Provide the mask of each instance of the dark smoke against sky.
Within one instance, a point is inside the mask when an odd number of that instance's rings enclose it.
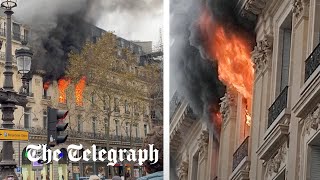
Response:
[[[102,28],[108,31],[112,31],[117,35],[130,40],[148,40],[157,41],[159,38],[159,30],[162,24],[162,0],[139,0],[135,1],[125,0],[110,0],[106,1],[100,0],[44,0],[20,0],[17,8],[14,9],[14,16],[17,21],[31,26],[32,32],[32,38],[28,41],[32,45],[35,52],[33,64],[33,69],[44,69],[46,72],[45,80],[54,80],[59,78],[64,75],[65,68],[67,65],[67,56],[70,50],[79,50],[85,41],[90,30],[84,21]],[[154,18],[153,27],[148,18]],[[129,19],[134,17],[134,20]],[[157,19],[154,17],[161,17]]]
[[[208,116],[209,106],[213,104],[218,104],[220,98],[224,93],[224,86],[218,79],[217,70],[217,66],[214,62],[207,59],[202,49],[200,35],[199,37],[197,26],[197,21],[205,1],[189,0],[182,2],[178,0],[172,0],[170,6],[170,52],[170,91],[171,97],[175,90],[184,95],[189,101],[192,108],[199,117]]]
[[[202,12],[207,8],[210,12],[213,23],[218,22],[223,25],[226,29],[233,31],[246,32],[246,35],[252,35],[254,30],[253,25],[238,14],[236,7],[238,0],[187,0],[182,2],[178,0],[171,0],[170,7],[170,71],[170,96],[172,97],[176,90],[187,97],[193,110],[201,117],[206,116],[206,117],[210,116],[210,107],[215,106],[215,109],[218,110],[218,104],[225,91],[224,85],[218,80],[217,66],[216,62],[206,55],[204,44],[206,46],[207,40],[200,32],[198,19]],[[216,49],[220,47],[212,47]]]

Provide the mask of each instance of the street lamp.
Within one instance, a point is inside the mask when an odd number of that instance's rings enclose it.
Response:
[[[16,108],[16,105],[25,107],[27,103],[27,98],[25,94],[19,94],[14,91],[13,82],[13,74],[12,51],[11,28],[11,17],[13,13],[12,8],[17,6],[16,0],[1,0],[1,7],[5,9],[4,13],[6,14],[6,38],[5,63],[4,67],[5,67],[4,75],[4,79],[3,88],[0,88],[0,100],[2,115],[2,127],[5,129],[14,129],[14,124],[13,122],[14,118],[14,112]],[[7,177],[12,177],[16,180],[18,179],[15,173],[15,169],[17,164],[14,160],[13,157],[14,152],[13,148],[12,141],[3,141],[2,157],[3,157],[0,163],[0,178],[3,179]]]
[[[17,0],[1,0],[1,7],[6,9],[7,10],[11,11],[11,9],[17,6]]]
[[[17,62],[18,74],[19,72],[22,76],[22,93],[26,93],[27,87],[27,79],[26,75],[30,72],[31,66],[31,61],[33,53],[32,52],[26,45],[27,43],[26,41],[22,41],[22,46],[20,49],[16,49],[15,53]]]

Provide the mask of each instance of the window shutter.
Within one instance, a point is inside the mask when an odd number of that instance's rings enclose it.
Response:
[[[312,148],[311,151],[311,161],[310,176],[310,180],[319,180],[320,174],[320,148]]]

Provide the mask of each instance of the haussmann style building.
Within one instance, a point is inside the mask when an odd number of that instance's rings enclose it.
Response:
[[[252,117],[250,125],[246,124],[243,99],[238,93],[228,89],[225,95],[221,100],[221,108],[222,124],[219,144],[215,145],[212,135],[206,131],[206,127],[201,126],[199,121],[192,121],[188,109],[188,103],[182,99],[180,103],[173,103],[170,108],[175,112],[170,122],[171,151],[175,153],[174,157],[176,161],[178,178],[182,180],[204,179],[211,180],[317,180],[320,176],[320,96],[320,0],[245,0],[238,2],[239,14],[247,19],[247,21],[255,24],[256,44],[251,54],[251,58],[255,68],[252,107]],[[203,159],[203,140],[205,140],[207,156]],[[180,142],[181,136],[186,136],[187,141]]]
[[[17,167],[23,167],[16,170],[21,179],[34,179],[38,177],[54,179],[75,179],[78,177],[87,177],[94,174],[110,178],[115,175],[119,175],[124,176],[125,172],[133,170],[133,176],[138,177],[145,174],[143,167],[133,163],[125,162],[118,162],[115,166],[107,167],[107,162],[82,161],[75,163],[69,161],[65,155],[60,161],[44,165],[41,169],[34,168],[33,164],[28,160],[25,147],[29,144],[47,144],[47,107],[70,110],[66,120],[69,124],[69,128],[65,131],[69,136],[66,143],[54,147],[53,150],[58,148],[65,152],[68,145],[73,144],[82,144],[86,148],[90,148],[94,143],[99,151],[101,149],[106,149],[106,144],[109,140],[109,149],[128,149],[132,148],[137,149],[141,148],[145,136],[154,125],[162,125],[162,109],[155,109],[155,101],[162,101],[162,94],[158,94],[152,98],[148,97],[143,97],[147,99],[139,111],[133,111],[133,105],[129,106],[125,99],[115,96],[107,106],[114,110],[110,120],[100,118],[99,113],[95,114],[89,113],[92,101],[98,101],[96,97],[92,97],[91,101],[84,101],[84,106],[76,106],[74,100],[74,84],[68,87],[73,93],[67,95],[65,101],[61,101],[61,92],[58,87],[59,80],[53,81],[48,85],[43,79],[45,72],[40,70],[35,70],[28,80],[28,103],[26,108],[18,107],[14,114],[14,118],[15,128],[29,130],[29,141],[25,142],[14,142],[14,158],[17,163]],[[12,44],[12,50],[14,65],[14,72],[13,79],[15,91],[19,92],[19,90],[22,85],[15,63],[14,53],[16,49],[22,46],[20,41],[28,40],[29,34],[29,27],[13,22],[12,27],[13,31]],[[130,41],[117,37],[118,48],[129,48],[135,55],[140,56],[144,55],[143,62],[137,63],[136,70],[145,63],[149,62],[163,64],[159,60],[153,61],[154,55],[148,55],[143,52],[142,47]],[[2,74],[4,70],[5,47],[5,17],[0,17],[0,39],[2,42],[2,46],[0,54],[0,73]],[[92,27],[92,37],[89,38],[95,39],[102,35],[104,31],[96,27]],[[125,121],[133,115],[138,122],[131,126]],[[136,83],[142,86],[149,88],[147,83],[142,80]],[[0,75],[0,84],[3,83],[4,76]],[[131,127],[131,138],[127,135]],[[159,52],[156,56],[163,56]],[[107,140],[107,132],[110,133]],[[0,143],[0,149],[2,149],[2,143]],[[107,131],[108,125],[110,121],[109,129]]]

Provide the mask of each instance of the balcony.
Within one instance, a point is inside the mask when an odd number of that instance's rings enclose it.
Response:
[[[271,125],[276,119],[282,111],[286,108],[287,108],[287,102],[288,90],[288,86],[286,86],[282,91],[280,94],[268,110],[268,127],[272,126]]]
[[[242,161],[246,157],[249,155],[249,135],[242,143],[239,147],[235,152],[233,155],[233,158],[232,171],[234,171]]]
[[[13,33],[12,35],[12,39],[16,41],[21,41],[19,42],[23,41],[27,41],[28,40],[27,36],[22,35],[19,33]],[[1,28],[0,31],[0,36],[6,37],[6,29]]]
[[[312,53],[310,55],[305,62],[305,83],[313,73],[318,67],[320,64],[320,43],[319,43]]]
[[[71,130],[69,129],[65,131],[68,135],[70,139],[75,138],[80,138],[85,140],[88,139],[93,139],[103,141],[107,141],[107,135],[104,133],[84,132],[80,132],[76,130]],[[47,137],[47,129],[40,127],[32,127],[26,128],[22,125],[17,125],[16,127],[17,129],[21,129],[29,131],[31,137],[32,136],[43,136],[44,139],[48,138]],[[130,138],[127,136],[121,136],[109,135],[110,143],[114,143],[117,141],[121,143],[130,143]],[[143,142],[143,138],[137,137],[132,137],[132,142],[135,143],[141,143]]]
[[[20,41],[25,41],[28,39],[24,38],[26,37],[18,33],[13,33],[12,38],[14,40],[22,42]]]

